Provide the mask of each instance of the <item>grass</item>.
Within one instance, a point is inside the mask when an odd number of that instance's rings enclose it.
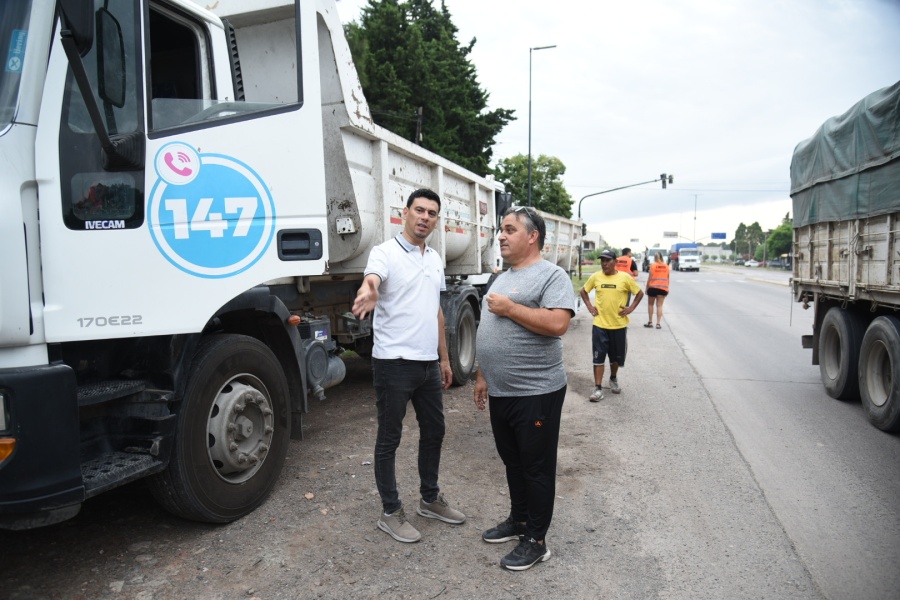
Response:
[[[589,277],[595,272],[601,269],[600,265],[594,264],[596,265],[582,265],[582,277],[579,278],[576,270],[572,277],[573,286],[574,292],[578,295]]]

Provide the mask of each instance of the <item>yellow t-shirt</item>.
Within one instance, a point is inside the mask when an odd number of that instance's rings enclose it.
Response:
[[[619,311],[627,306],[629,293],[636,294],[642,291],[636,281],[628,274],[618,271],[613,275],[607,276],[601,270],[591,275],[585,284],[583,290],[589,294],[593,289],[595,293],[594,304],[599,314],[593,318],[593,324],[604,329],[618,329],[626,327],[630,321],[629,316],[619,316]]]

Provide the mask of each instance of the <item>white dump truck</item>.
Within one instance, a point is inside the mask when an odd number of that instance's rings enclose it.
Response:
[[[791,192],[794,216],[792,289],[795,300],[815,309],[813,333],[802,337],[803,347],[812,349],[812,361],[819,366],[823,385],[830,396],[844,400],[860,399],[872,424],[885,431],[900,431],[900,281],[900,82],[871,94],[844,113],[825,122],[812,137],[796,146],[791,165]]]
[[[366,357],[371,349],[371,322],[357,320],[350,311],[371,247],[399,233],[408,193],[425,186],[443,199],[440,224],[429,241],[444,259],[449,288],[442,299],[455,382],[464,382],[473,370],[480,290],[471,285],[499,267],[494,245],[498,209],[512,202],[493,179],[476,175],[373,124],[333,0],[221,0],[211,4],[217,15],[187,0],[14,0],[0,4],[0,48],[6,52],[0,75],[0,291],[0,528],[28,528],[72,518],[87,498],[145,476],[155,497],[175,515],[208,522],[228,522],[249,513],[264,500],[280,474],[290,439],[299,437],[308,402],[345,377],[340,352],[349,348]]]
[[[579,247],[581,243],[582,222],[542,211],[538,211],[545,221],[546,229],[545,243],[542,253],[543,257],[559,266],[571,274],[577,269],[579,257]]]

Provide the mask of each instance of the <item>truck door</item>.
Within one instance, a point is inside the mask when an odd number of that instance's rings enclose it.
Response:
[[[41,225],[48,341],[199,332],[216,310],[249,288],[282,276],[322,274],[326,263],[324,170],[316,45],[316,19],[312,3],[295,6],[291,26],[279,29],[279,52],[293,53],[293,71],[278,73],[276,90],[261,102],[243,101],[240,68],[231,68],[236,46],[221,21],[188,0],[137,2],[133,0],[95,0],[94,42],[82,59],[104,128],[123,150],[118,159],[102,148],[89,107],[56,38],[48,80],[61,83],[45,86],[45,106],[57,106],[55,122],[40,122],[38,138],[41,178]],[[307,40],[307,53],[297,42]]]

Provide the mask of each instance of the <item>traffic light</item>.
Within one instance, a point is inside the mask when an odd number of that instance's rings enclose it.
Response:
[[[660,180],[662,184],[662,189],[667,189],[667,183],[669,184],[673,183],[674,177],[673,175],[668,175],[664,173],[660,175]]]

